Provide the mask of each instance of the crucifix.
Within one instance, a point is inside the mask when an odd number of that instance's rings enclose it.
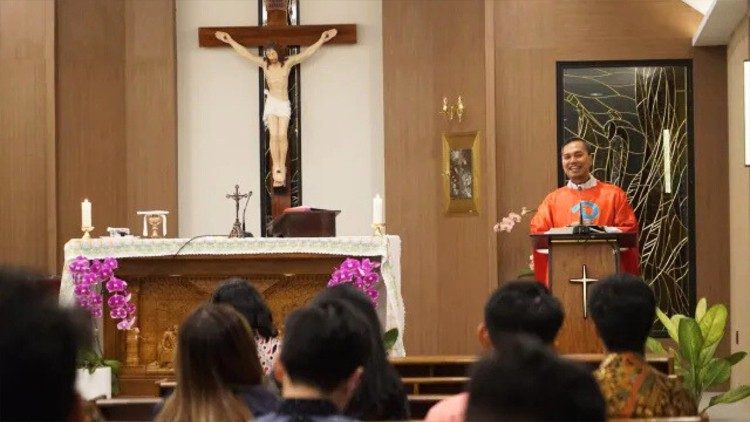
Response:
[[[299,25],[299,11],[298,0],[259,0],[259,27],[199,27],[199,46],[204,47],[232,47],[240,56],[263,69],[260,73],[261,92],[265,91],[266,96],[261,95],[260,137],[261,161],[261,178],[265,186],[261,198],[261,233],[265,234],[267,224],[288,207],[301,205],[300,90],[299,69],[296,65],[316,52],[322,44],[356,44],[356,24]],[[254,55],[245,47],[264,47],[261,55]],[[303,52],[299,52],[301,46],[309,46]],[[291,47],[287,57],[286,45]]]
[[[242,226],[239,220],[239,208],[240,200],[249,197],[249,194],[239,194],[239,185],[235,185],[235,194],[226,194],[226,199],[233,199],[236,204],[236,218],[231,231],[229,235],[230,238],[237,238],[244,237],[244,231]]]
[[[582,296],[583,316],[585,320],[587,317],[587,290],[588,284],[598,281],[598,279],[588,277],[586,264],[582,264],[582,277],[580,278],[572,279],[568,280],[572,283],[582,283]]]

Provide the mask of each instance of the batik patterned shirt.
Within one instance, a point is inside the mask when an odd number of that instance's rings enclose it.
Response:
[[[687,390],[683,388],[679,380],[671,378],[651,367],[640,355],[633,353],[614,353],[608,355],[594,374],[605,400],[609,417],[636,418],[690,416],[697,414],[696,405]]]

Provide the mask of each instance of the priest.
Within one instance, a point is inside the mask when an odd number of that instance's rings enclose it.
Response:
[[[569,179],[566,185],[548,194],[540,205],[530,224],[531,234],[542,234],[551,229],[581,224],[603,226],[609,232],[638,232],[638,224],[633,210],[624,191],[617,186],[597,180],[591,173],[593,158],[586,141],[580,138],[572,138],[565,143],[561,151],[562,166],[565,174]],[[639,276],[639,258],[637,246],[622,251],[620,260],[621,270]],[[537,279],[548,284],[547,271],[547,255],[534,250],[534,271]]]

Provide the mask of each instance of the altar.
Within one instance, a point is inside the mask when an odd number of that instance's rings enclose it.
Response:
[[[400,335],[392,351],[392,356],[403,356],[404,308],[400,285],[400,238],[396,236],[369,237],[293,238],[254,238],[230,239],[223,237],[202,237],[191,239],[155,239],[123,238],[73,239],[66,243],[60,297],[61,303],[70,304],[75,302],[69,265],[78,255],[90,259],[116,258],[120,263],[114,275],[126,281],[137,309],[137,331],[118,331],[105,306],[102,335],[104,356],[122,361],[123,366],[120,378],[121,395],[156,395],[156,381],[174,376],[172,368],[159,365],[160,346],[168,336],[175,340],[177,326],[196,305],[208,299],[217,285],[231,276],[248,279],[264,296],[273,314],[275,324],[283,334],[283,321],[291,311],[309,302],[327,283],[334,268],[348,257],[367,257],[380,263],[381,279],[378,288],[380,295],[377,312],[385,329],[398,328]]]

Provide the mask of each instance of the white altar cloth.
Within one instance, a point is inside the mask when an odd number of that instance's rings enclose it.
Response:
[[[403,341],[405,314],[401,288],[400,256],[401,252],[401,241],[399,236],[308,238],[254,238],[232,239],[224,237],[200,237],[192,240],[171,238],[161,239],[119,238],[104,237],[85,240],[73,238],[64,245],[64,262],[60,292],[60,303],[69,304],[74,303],[73,282],[68,266],[77,256],[83,256],[89,259],[153,257],[158,256],[182,255],[217,255],[301,253],[350,256],[354,257],[373,256],[380,256],[382,281],[385,288],[385,302],[381,299],[378,306],[379,315],[385,314],[384,324],[386,330],[395,327],[399,329],[399,337],[391,352],[392,356],[405,356]]]

